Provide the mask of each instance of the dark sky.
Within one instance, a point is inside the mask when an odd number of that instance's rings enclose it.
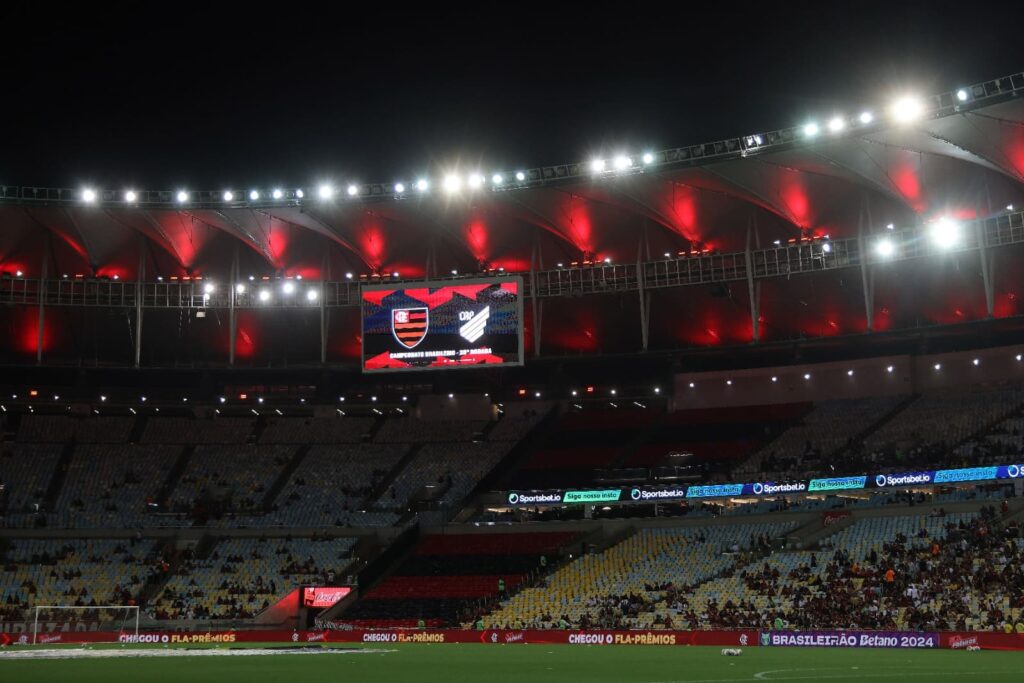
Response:
[[[87,10],[66,10],[58,3],[25,10],[21,2],[5,8],[0,47],[2,69],[0,184],[210,189],[311,184],[320,180],[393,181],[460,162],[462,168],[506,169],[583,159],[603,150],[663,148],[775,128],[883,102],[906,89],[930,93],[1024,69],[1019,30],[1024,21],[1023,2],[818,2],[695,2],[490,3],[462,6],[423,3],[411,10],[368,9],[356,3],[335,3],[332,10],[289,3],[266,6],[254,3],[226,9],[160,3],[150,10],[139,4],[106,12],[87,2]]]

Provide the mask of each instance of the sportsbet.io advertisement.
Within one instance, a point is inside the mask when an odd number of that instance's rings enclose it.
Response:
[[[362,290],[363,372],[376,372],[475,367],[483,365],[523,365],[522,282],[519,277],[483,280],[466,280],[454,285],[450,282],[425,282],[404,289],[386,285],[366,287]]]

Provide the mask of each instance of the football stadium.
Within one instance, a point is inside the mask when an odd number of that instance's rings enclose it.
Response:
[[[376,180],[337,175],[306,183],[146,186],[95,182],[65,188],[0,183],[0,658],[4,681],[273,681],[286,680],[685,683],[839,680],[1020,681],[1024,672],[1024,71],[932,88],[907,87],[841,110],[824,107],[783,127],[757,124],[718,139],[645,146],[610,145],[554,165],[461,162]]]

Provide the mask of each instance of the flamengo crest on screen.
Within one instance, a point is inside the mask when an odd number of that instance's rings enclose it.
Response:
[[[394,309],[392,313],[391,325],[393,334],[396,340],[407,348],[411,349],[416,347],[425,338],[429,325],[429,309],[425,307]]]

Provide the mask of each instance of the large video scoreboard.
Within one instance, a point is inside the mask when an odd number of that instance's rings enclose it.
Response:
[[[522,281],[518,276],[473,280],[426,282],[397,287],[393,285],[366,286],[362,291],[362,363],[364,372],[404,371],[523,364]]]

